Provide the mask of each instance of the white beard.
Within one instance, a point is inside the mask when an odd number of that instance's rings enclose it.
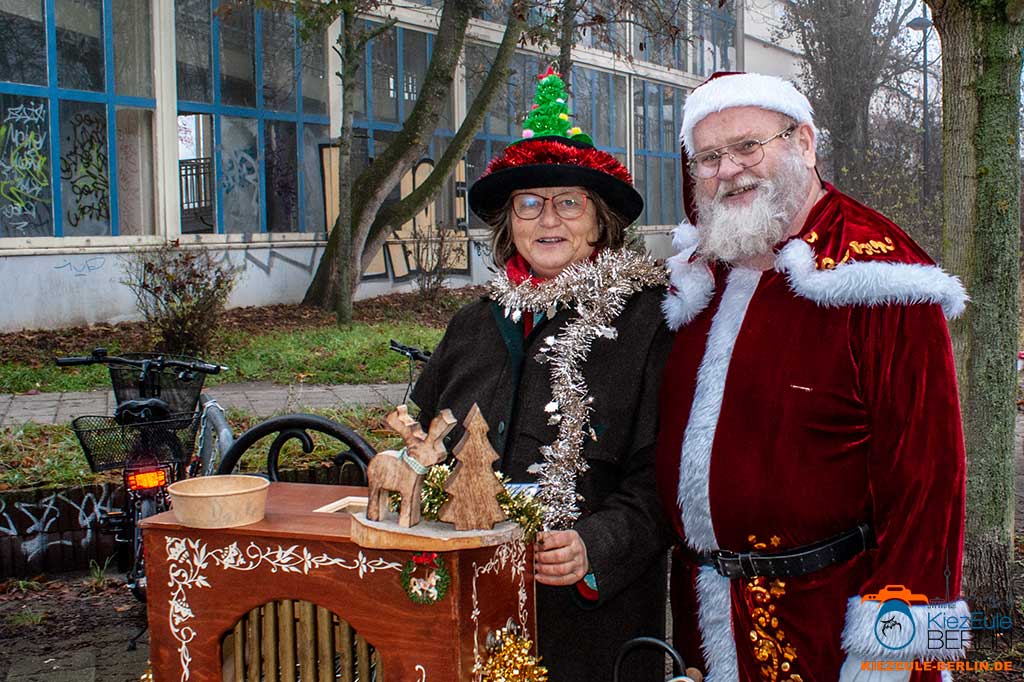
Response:
[[[774,176],[764,179],[745,171],[727,181],[720,181],[715,198],[697,195],[699,253],[705,258],[730,263],[771,254],[774,246],[789,234],[794,219],[800,210],[807,195],[808,170],[799,153],[793,149],[785,152]],[[732,207],[725,205],[722,200],[727,193],[747,185],[756,185],[754,199],[749,205]]]

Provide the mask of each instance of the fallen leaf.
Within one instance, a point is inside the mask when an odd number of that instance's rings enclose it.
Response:
[[[132,605],[125,605],[121,606],[118,606],[114,607],[114,611],[118,613],[123,613],[132,609]]]

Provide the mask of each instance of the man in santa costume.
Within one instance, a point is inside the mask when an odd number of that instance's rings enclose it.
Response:
[[[959,280],[943,272],[897,225],[819,179],[815,166],[816,130],[809,101],[785,80],[757,74],[720,74],[694,90],[686,100],[681,138],[692,184],[686,196],[690,221],[676,229],[665,315],[678,333],[662,380],[658,453],[659,494],[678,534],[672,577],[675,641],[688,665],[696,664],[710,682],[882,682],[949,678],[940,662],[962,658],[969,634],[961,628],[969,608],[959,597],[965,484],[965,460],[953,359],[945,320],[962,312],[967,299]]]

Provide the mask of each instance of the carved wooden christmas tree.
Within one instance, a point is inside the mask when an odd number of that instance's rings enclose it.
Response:
[[[497,495],[504,490],[491,465],[499,458],[487,439],[489,427],[475,402],[464,421],[465,434],[453,450],[457,462],[444,487],[450,498],[440,507],[438,518],[442,521],[453,523],[457,530],[490,529],[497,523],[507,518],[497,500]]]

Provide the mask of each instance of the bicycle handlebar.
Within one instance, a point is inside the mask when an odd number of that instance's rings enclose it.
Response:
[[[427,362],[433,354],[429,351],[423,350],[415,347],[402,344],[393,339],[389,343],[390,350],[397,352],[408,357],[413,360],[421,362]]]
[[[92,355],[87,357],[69,357],[55,358],[56,365],[61,367],[101,364],[155,369],[157,371],[161,371],[166,368],[172,368],[209,374],[217,374],[230,368],[209,363],[199,360],[188,362],[165,358],[161,354],[154,358],[142,359],[133,359],[107,355],[104,348],[93,349]]]

